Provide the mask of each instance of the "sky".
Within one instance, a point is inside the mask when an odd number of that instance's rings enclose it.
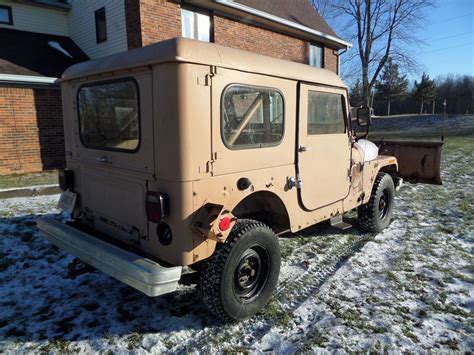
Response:
[[[419,55],[418,59],[422,67],[433,79],[439,75],[454,74],[467,74],[474,75],[474,0],[438,0],[437,7],[431,10],[428,15],[426,25],[420,29],[419,36],[426,43],[419,48],[414,49],[415,54],[418,50]],[[417,74],[411,74],[410,77],[414,77]]]
[[[436,0],[436,6],[425,11],[426,21],[413,35],[423,42],[415,43],[405,49],[416,58],[419,67],[414,70],[405,73],[410,81],[419,80],[424,70],[431,78],[449,75],[474,75],[474,0]],[[352,83],[358,76],[354,75],[353,66],[344,63],[344,55],[348,59],[355,55],[355,62],[359,63],[356,41],[352,41],[353,47],[341,57],[342,69],[342,76],[348,83]],[[331,19],[327,17],[328,22],[332,25],[336,32],[341,31],[341,27],[345,22],[344,18]],[[344,38],[343,30],[339,35]]]

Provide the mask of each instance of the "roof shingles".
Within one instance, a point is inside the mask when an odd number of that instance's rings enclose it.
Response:
[[[337,37],[336,33],[331,28],[320,15],[311,5],[308,0],[290,0],[292,1],[284,0],[236,0],[235,2],[273,15],[299,24],[324,33],[333,36]]]

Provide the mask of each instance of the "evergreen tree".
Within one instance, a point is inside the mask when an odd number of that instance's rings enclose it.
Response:
[[[435,99],[437,90],[434,80],[431,80],[427,74],[423,72],[422,77],[420,82],[415,81],[414,86],[414,90],[413,94],[416,100],[421,102],[420,110],[420,114],[424,113],[423,112],[423,106],[425,101],[431,101]]]
[[[401,76],[399,72],[399,68],[397,64],[393,62],[390,56],[385,66],[384,70],[376,84],[377,95],[386,100],[387,100],[387,115],[390,116],[391,101],[399,99],[406,95],[408,85],[408,81],[405,75]]]

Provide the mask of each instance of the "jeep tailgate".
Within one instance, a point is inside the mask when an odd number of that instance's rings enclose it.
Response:
[[[68,168],[74,171],[75,183],[73,191],[78,194],[78,206],[83,216],[83,221],[99,231],[126,242],[136,243],[142,236],[147,234],[147,223],[145,215],[145,197],[148,182],[154,179],[154,155],[152,93],[151,70],[142,70],[109,80],[91,80],[83,84],[68,87],[64,90],[71,100],[67,100],[65,126],[68,155]],[[75,104],[75,108],[70,105],[70,101]]]

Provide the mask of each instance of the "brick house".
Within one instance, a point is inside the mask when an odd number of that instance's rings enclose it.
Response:
[[[312,7],[308,0],[180,0],[99,0],[95,1],[71,0],[22,0],[10,1],[0,0],[0,174],[23,173],[61,167],[64,163],[64,148],[60,89],[53,83],[68,66],[78,62],[132,49],[177,36],[182,36],[255,52],[270,56],[339,71],[339,55],[351,45],[340,39]]]

